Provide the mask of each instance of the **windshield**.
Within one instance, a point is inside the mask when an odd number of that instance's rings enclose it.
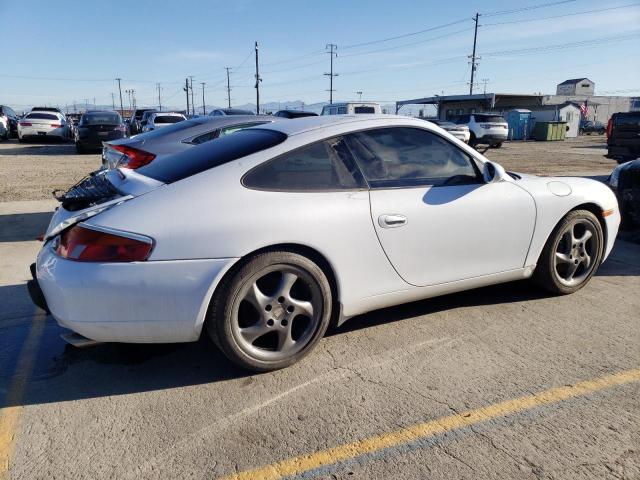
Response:
[[[59,119],[57,115],[53,114],[41,113],[30,113],[24,118],[31,119],[38,119],[53,120],[57,120]]]
[[[276,131],[256,128],[238,131],[232,135],[225,136],[215,141],[205,143],[178,154],[161,157],[147,165],[136,170],[136,172],[154,179],[167,183],[174,182],[234,160],[272,147],[281,143],[287,138],[285,134]]]
[[[485,114],[474,114],[475,120],[479,122],[505,123],[505,119],[501,116],[497,115]]]
[[[172,124],[180,122],[185,120],[185,118],[181,116],[176,116],[162,115],[160,116],[156,116],[154,120],[155,125],[156,124]]]
[[[114,113],[92,113],[83,115],[81,120],[81,124],[86,125],[117,125],[121,123],[119,115]]]

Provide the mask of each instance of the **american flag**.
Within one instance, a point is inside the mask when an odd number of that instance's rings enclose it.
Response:
[[[585,99],[585,103],[580,106],[581,113],[584,118],[587,118],[588,112],[588,100]]]

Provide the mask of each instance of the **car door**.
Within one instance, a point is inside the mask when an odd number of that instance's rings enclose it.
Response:
[[[533,232],[536,212],[533,198],[514,182],[507,181],[489,184],[484,183],[477,165],[466,152],[438,134],[421,128],[395,127],[375,129],[347,135],[347,141],[370,186],[370,199],[372,220],[384,252],[397,272],[406,282],[418,286],[435,285],[517,269],[523,267]]]

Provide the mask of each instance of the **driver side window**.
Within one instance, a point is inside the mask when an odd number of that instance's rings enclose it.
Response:
[[[395,128],[384,128],[354,133],[345,137],[349,146],[371,188],[404,187],[427,185],[438,186],[460,184],[481,183],[480,173],[469,155],[459,148],[436,134],[419,128],[399,127]]]

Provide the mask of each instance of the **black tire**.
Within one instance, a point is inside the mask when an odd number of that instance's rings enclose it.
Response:
[[[553,293],[562,295],[574,293],[587,284],[596,271],[601,261],[604,249],[604,234],[599,220],[593,213],[587,210],[575,210],[568,213],[553,230],[542,251],[532,278],[536,285]],[[584,221],[591,225],[595,234],[594,239],[597,243],[594,249],[590,270],[578,284],[569,286],[562,282],[556,267],[556,254],[559,244],[562,240],[562,234],[576,220]]]
[[[323,270],[312,260],[300,254],[289,251],[270,251],[250,257],[238,267],[233,269],[221,282],[212,299],[205,323],[205,327],[211,339],[230,361],[245,369],[260,372],[281,369],[299,361],[311,351],[323,336],[329,324],[331,315],[332,297],[330,284]],[[315,325],[311,324],[306,343],[300,346],[300,350],[285,358],[273,359],[260,358],[243,348],[243,340],[238,341],[238,332],[234,333],[234,315],[239,315],[241,304],[244,300],[243,291],[259,279],[262,273],[268,275],[270,270],[280,268],[295,268],[306,273],[307,278],[302,281],[314,282],[309,291],[315,291],[318,296],[314,302],[319,310]],[[294,322],[299,321],[292,316],[289,329],[293,329]],[[273,313],[277,308],[273,307]]]
[[[84,154],[85,152],[84,146],[83,148],[82,145],[76,142],[75,146],[77,154]]]
[[[468,141],[469,146],[474,147],[477,145],[477,140],[475,135],[474,132],[471,132],[469,142]]]
[[[585,134],[585,130],[583,129],[579,129],[579,135],[583,135]]]
[[[494,143],[493,148],[501,148],[502,146],[502,142],[499,143],[495,144]]]
[[[19,143],[24,143],[27,141],[23,138],[18,137],[20,138],[18,138]]]

